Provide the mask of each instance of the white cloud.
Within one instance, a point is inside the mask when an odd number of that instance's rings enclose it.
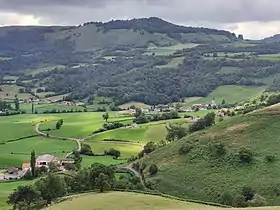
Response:
[[[0,13],[0,25],[4,26],[11,25],[40,25],[40,18],[34,16],[29,14],[23,15],[25,14],[11,13]]]

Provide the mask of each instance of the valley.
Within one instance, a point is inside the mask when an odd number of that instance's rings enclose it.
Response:
[[[279,209],[280,203],[279,154],[278,149],[279,144],[280,84],[280,43],[272,37],[261,40],[249,40],[228,31],[213,29],[178,26],[157,17],[128,20],[115,20],[104,23],[98,22],[89,22],[76,26],[24,26],[0,27],[0,208],[5,210],[16,209],[75,209],[79,207],[99,209],[226,209],[230,207],[238,209]],[[125,202],[115,205],[121,199]]]

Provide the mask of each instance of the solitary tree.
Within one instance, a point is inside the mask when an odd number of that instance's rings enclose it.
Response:
[[[15,109],[18,111],[20,108],[19,100],[17,96],[14,101],[15,105]]]
[[[107,122],[109,118],[109,115],[106,111],[106,113],[102,115],[103,119]]]
[[[60,120],[58,121],[57,121],[56,125],[56,129],[59,130],[60,129],[62,125]]]
[[[135,117],[137,118],[142,115],[142,110],[138,108],[136,108],[135,111]]]
[[[31,173],[34,178],[35,178],[36,174],[35,172],[36,162],[36,158],[34,149],[31,153],[30,165],[31,169]]]
[[[109,179],[108,175],[104,174],[105,173],[100,173],[98,177],[96,178],[95,182],[97,187],[99,188],[101,194],[102,193],[103,193],[105,189],[110,187]]]

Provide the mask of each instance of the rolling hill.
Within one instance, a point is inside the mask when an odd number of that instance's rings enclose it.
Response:
[[[147,170],[145,174],[146,181],[151,187],[164,193],[190,199],[197,199],[205,201],[216,202],[234,206],[239,206],[254,205],[254,202],[260,205],[280,205],[279,194],[280,187],[279,170],[279,137],[280,133],[279,124],[280,105],[270,107],[242,116],[237,116],[226,120],[209,129],[190,135],[185,138],[157,150],[142,160],[148,166],[155,163],[159,169],[158,175],[150,176]],[[254,196],[258,196],[253,203],[250,203]]]
[[[95,22],[90,22],[77,26],[53,26],[5,27],[0,28],[0,86],[13,85],[13,88],[3,87],[1,97],[7,95],[6,89],[13,89],[15,93],[7,93],[13,98],[15,94],[45,98],[62,95],[68,100],[92,101],[95,97],[102,97],[109,98],[117,106],[132,101],[153,105],[180,101],[187,97],[206,97],[217,88],[224,85],[252,86],[254,88],[262,87],[265,91],[274,81],[267,83],[263,82],[264,79],[280,73],[279,62],[280,44],[275,44],[245,40],[228,31],[213,29],[178,26],[155,17],[147,18],[128,20],[116,20],[105,23]],[[273,90],[280,88],[274,85]]]

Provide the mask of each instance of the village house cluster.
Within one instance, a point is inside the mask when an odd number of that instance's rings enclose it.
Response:
[[[36,162],[35,167],[38,168],[44,166],[48,168],[51,163],[53,163],[57,166],[57,170],[61,171],[65,171],[66,170],[64,166],[68,164],[74,164],[74,159],[69,158],[61,159],[55,156],[49,154],[45,154],[40,156],[39,155],[36,159]],[[17,180],[23,178],[28,171],[31,170],[30,162],[23,162],[21,168],[17,168],[15,167],[9,168],[3,171],[2,174],[0,171],[0,181],[6,181]]]

